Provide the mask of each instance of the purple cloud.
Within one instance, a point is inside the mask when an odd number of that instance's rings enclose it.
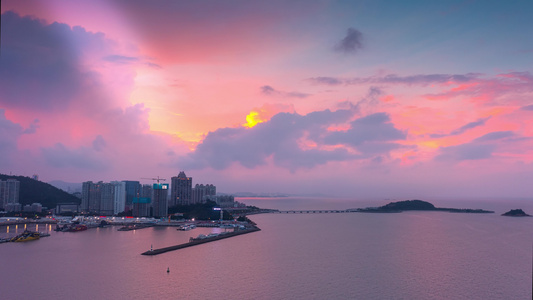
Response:
[[[390,151],[399,147],[400,145],[388,142],[406,139],[406,133],[396,129],[390,121],[390,117],[385,113],[377,113],[354,120],[351,124],[351,128],[346,131],[333,132],[329,134],[324,138],[324,142],[329,145],[349,145],[357,149],[364,154],[371,155],[378,153],[385,153]]]
[[[528,139],[520,138],[515,138],[516,134],[511,131],[499,131],[488,133],[475,139],[470,142],[454,146],[442,147],[439,150],[440,154],[434,158],[438,161],[452,161],[475,160],[487,159],[493,157],[493,153],[506,147],[513,143],[521,142]],[[501,139],[506,143],[500,143]]]
[[[515,133],[511,131],[496,131],[498,132],[494,132],[488,133],[482,136],[475,139],[474,141],[477,142],[483,142],[497,140],[509,138],[511,137],[515,137]]]
[[[2,85],[0,92],[0,103],[6,107],[22,107],[43,110],[63,109],[78,95],[86,93],[98,85],[97,77],[90,70],[85,70],[80,61],[84,48],[94,44],[105,44],[103,34],[95,34],[87,32],[80,27],[72,28],[65,24],[56,23],[46,24],[40,20],[29,17],[22,17],[11,11],[2,14],[1,22],[2,32],[2,54],[0,58],[0,81]]]
[[[353,28],[348,28],[346,35],[334,48],[336,51],[341,52],[347,54],[352,54],[363,48],[362,40],[364,35],[358,30]]]
[[[463,144],[455,146],[443,147],[440,149],[440,153],[435,159],[438,161],[447,161],[451,160],[455,161],[470,160],[477,160],[491,158],[493,152],[497,146],[489,144],[465,143],[467,144]]]
[[[268,96],[272,96],[276,95],[285,97],[300,98],[305,98],[309,96],[310,95],[306,93],[296,92],[291,92],[279,91],[268,85],[265,85],[260,88],[261,89],[261,93]]]
[[[119,64],[123,64],[134,63],[139,61],[139,58],[135,57],[126,56],[120,55],[115,55],[117,54],[113,55],[110,55],[103,57],[103,60]]]
[[[533,104],[531,105],[521,107],[521,110],[529,111],[533,111]]]
[[[319,84],[328,85],[339,85],[344,84],[344,79],[332,77],[315,77],[307,79],[310,83],[321,85]]]
[[[18,124],[14,123],[6,118],[4,109],[0,109],[0,166],[8,165],[10,161],[13,161],[13,155],[16,154],[17,145],[17,141],[19,137],[23,134],[24,129]]]
[[[75,149],[70,149],[61,143],[56,143],[53,147],[45,148],[41,148],[42,155],[48,165],[55,168],[73,168],[85,170],[104,171],[108,169],[110,165],[106,159],[99,157],[93,149],[82,147]]]
[[[39,123],[40,122],[39,119],[35,119],[30,125],[30,126],[23,131],[24,134],[31,134],[35,133],[40,126]]]
[[[105,148],[107,144],[105,140],[102,136],[103,135],[98,135],[95,139],[92,144],[95,151],[101,151]]]
[[[350,78],[326,77],[314,77],[306,79],[313,84],[334,85],[350,85],[373,84],[390,84],[413,85],[419,85],[424,86],[437,83],[445,83],[450,82],[461,83],[468,82],[477,78],[481,75],[480,74],[474,73],[469,73],[465,74],[422,74],[407,76],[401,76],[394,74],[390,74],[383,76],[360,77]]]
[[[454,136],[459,135],[467,131],[468,130],[481,126],[485,125],[486,121],[487,121],[492,117],[488,117],[484,118],[481,118],[475,121],[466,124],[452,131],[448,134],[430,134],[429,136],[432,138],[440,138],[448,136]]]

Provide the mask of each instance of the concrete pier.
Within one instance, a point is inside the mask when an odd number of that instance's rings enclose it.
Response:
[[[214,237],[209,237],[202,239],[196,239],[186,243],[168,247],[150,250],[145,252],[141,253],[141,255],[156,255],[171,251],[206,243],[215,241],[236,236],[253,232],[260,231],[261,229],[257,227],[251,227],[246,229],[238,230],[224,234],[218,235]]]

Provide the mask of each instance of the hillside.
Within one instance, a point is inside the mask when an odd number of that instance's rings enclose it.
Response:
[[[80,203],[80,199],[47,183],[35,180],[28,177],[20,176],[12,176],[0,174],[0,180],[15,179],[20,181],[20,187],[19,202],[23,205],[35,203],[41,203],[44,207],[53,208],[55,207],[57,203]]]

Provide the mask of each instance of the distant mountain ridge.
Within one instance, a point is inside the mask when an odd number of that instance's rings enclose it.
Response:
[[[69,193],[80,192],[81,194],[82,188],[82,183],[77,183],[67,182],[59,180],[49,181],[48,183],[53,186]]]
[[[45,207],[50,208],[54,208],[57,203],[75,203],[80,204],[81,200],[73,195],[55,187],[50,184],[27,177],[23,176],[15,176],[0,174],[0,180],[15,179],[20,182],[20,187],[19,202],[23,205],[35,203],[40,203]]]

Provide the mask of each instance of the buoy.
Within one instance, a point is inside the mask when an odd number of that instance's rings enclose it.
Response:
[[[153,245],[151,243],[151,250],[149,251],[153,251]]]
[[[170,272],[169,267],[167,269],[167,273],[169,273]]]

